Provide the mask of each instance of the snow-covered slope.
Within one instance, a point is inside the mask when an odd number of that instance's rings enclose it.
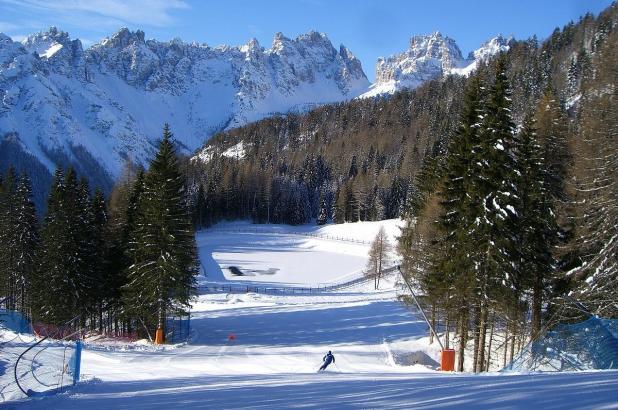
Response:
[[[188,152],[197,148],[216,131],[241,125],[274,113],[308,109],[314,105],[354,98],[365,90],[369,84],[359,61],[343,45],[337,51],[324,34],[313,32],[291,39],[277,33],[270,48],[263,48],[255,39],[240,47],[188,44],[176,39],[168,42],[146,40],[143,32],[124,29],[84,51],[80,40],[71,40],[68,34],[52,27],[46,32],[33,35],[19,43],[0,33],[0,143],[8,139],[23,152],[31,154],[51,171],[57,164],[78,163],[87,170],[100,165],[109,177],[117,176],[124,161],[130,159],[138,163],[144,163],[153,152],[155,141],[160,138],[163,123],[168,122],[182,148]]]
[[[201,293],[192,307],[190,340],[187,344],[156,346],[146,343],[90,338],[85,341],[81,367],[81,382],[59,395],[26,399],[16,386],[10,365],[34,338],[30,335],[18,335],[11,331],[0,332],[0,365],[6,362],[6,373],[0,372],[0,406],[24,409],[102,409],[123,408],[140,409],[169,408],[206,409],[286,409],[292,407],[319,409],[376,408],[399,409],[418,408],[497,409],[538,408],[551,409],[616,408],[617,371],[605,371],[549,374],[449,373],[436,371],[440,348],[437,342],[429,343],[427,326],[418,312],[409,309],[397,300],[396,275],[384,278],[378,291],[371,282],[336,292],[298,293],[293,290],[297,283],[314,283],[326,263],[340,270],[337,274],[331,269],[331,280],[347,271],[350,248],[342,238],[364,241],[372,240],[379,226],[378,222],[319,226],[258,226],[242,223],[220,224],[197,235],[201,261],[210,259],[222,268],[231,261],[243,269],[259,263],[262,273],[288,259],[314,252],[313,269],[307,269],[305,260],[298,260],[298,268],[287,273],[297,276],[293,283],[281,276],[263,274],[263,283],[286,288],[288,292],[252,293],[207,292],[204,287],[216,277],[200,277]],[[33,360],[38,366],[24,367],[24,380],[36,374],[39,382],[50,383],[63,375],[44,371],[53,359],[51,346]],[[331,349],[336,361],[320,374],[315,374],[325,353]],[[389,235],[396,235],[400,221],[382,221]],[[223,279],[227,284],[245,283],[249,278],[231,277]],[[65,346],[55,343],[55,352],[59,352],[58,362],[62,363]],[[262,255],[276,254],[278,258],[269,260]],[[491,357],[501,363],[503,357],[497,354]],[[317,246],[320,241],[329,245],[321,249]],[[227,233],[227,240],[214,236]],[[320,235],[298,239],[303,234]],[[257,229],[260,233],[251,235],[250,229]],[[335,241],[322,235],[339,237]]]
[[[506,39],[500,35],[487,41],[478,49],[470,53],[467,58],[463,58],[461,51],[454,40],[447,36],[443,36],[439,31],[428,35],[413,36],[410,40],[410,45],[409,49],[400,54],[378,59],[376,67],[376,81],[362,97],[371,97],[383,94],[390,94],[405,88],[415,88],[427,81],[451,74],[467,75],[477,67],[479,61],[483,61],[500,52],[508,50],[511,39]]]

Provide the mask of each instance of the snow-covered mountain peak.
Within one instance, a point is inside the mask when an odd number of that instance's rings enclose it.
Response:
[[[379,58],[376,67],[376,81],[367,93],[363,94],[363,97],[370,97],[387,93],[392,93],[403,88],[414,88],[427,81],[440,77],[454,68],[464,65],[465,61],[462,57],[461,51],[454,40],[437,31],[430,34],[413,36],[409,42],[409,49],[401,53],[385,58]]]
[[[263,49],[256,38],[251,38],[247,43],[239,48],[241,52],[247,53],[248,54],[252,54],[260,52],[263,52]]]
[[[128,28],[124,27],[120,29],[110,37],[104,39],[93,47],[101,46],[120,49],[125,48],[130,45],[139,44],[145,44],[145,34],[142,30],[137,30],[133,32],[128,29]]]
[[[46,31],[42,31],[38,33],[32,34],[26,37],[21,43],[27,48],[34,46],[41,43],[57,42],[63,44],[65,44],[71,41],[68,33],[61,30],[54,26],[52,26]]]
[[[326,49],[333,48],[331,41],[328,38],[326,34],[312,30],[308,33],[299,35],[296,40],[297,42],[302,43],[310,47],[321,47]]]
[[[415,36],[410,39],[410,47],[407,53],[408,58],[422,59],[428,59],[432,58],[440,60],[447,69],[452,67],[454,63],[459,61],[463,58],[461,52],[454,39],[447,36],[443,36],[439,31],[426,35]]]
[[[361,98],[378,96],[384,94],[391,94],[399,90],[415,88],[427,81],[438,78],[449,74],[468,75],[476,69],[479,61],[483,61],[500,52],[508,50],[513,39],[504,37],[500,35],[487,41],[478,49],[470,53],[468,58],[464,59],[460,50],[455,40],[437,31],[431,34],[414,36],[410,39],[408,51],[385,58],[379,58],[376,67],[376,81],[366,93],[362,94]]]
[[[479,62],[484,62],[499,53],[508,51],[514,40],[512,36],[506,38],[499,34],[499,35],[490,39],[485,42],[477,49],[469,53],[465,66],[452,68],[449,74],[454,74],[468,76],[478,67]]]
[[[68,33],[60,30],[54,26],[52,26],[46,31],[30,35],[22,41],[22,44],[29,53],[35,53],[42,58],[50,58],[62,49],[66,47],[70,49],[72,41],[70,38]],[[79,46],[81,49],[81,43],[78,39],[74,41],[79,42]]]
[[[290,38],[286,37],[283,33],[279,32],[277,32],[274,36],[273,41],[271,47],[271,51],[278,54],[282,54],[286,47],[287,45],[289,48],[289,44],[293,41]]]
[[[513,41],[514,41],[512,36],[505,38],[501,33],[499,35],[488,40],[484,43],[476,50],[470,53],[468,57],[469,60],[477,60],[484,61],[493,56],[501,52],[508,51]]]
[[[293,40],[285,36],[280,32],[275,34],[271,48],[268,53],[282,56],[292,56],[296,55],[300,58],[306,58],[308,53],[314,55],[318,55],[334,57],[337,53],[329,39],[325,34],[314,31],[310,31],[309,33],[300,35]]]
[[[358,78],[364,77],[364,74],[360,60],[345,46],[342,44],[340,45],[339,54],[341,58],[342,58],[346,65],[347,69],[351,76]]]

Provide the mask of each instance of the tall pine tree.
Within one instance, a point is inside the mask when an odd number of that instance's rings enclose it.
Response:
[[[558,231],[552,204],[552,179],[548,175],[552,171],[547,167],[542,154],[543,150],[538,142],[533,116],[526,116],[520,135],[521,144],[520,163],[521,174],[519,191],[521,196],[520,243],[522,279],[525,287],[531,294],[531,335],[533,339],[541,332],[541,325],[542,304],[545,299],[544,294],[554,266],[552,251],[558,236]]]
[[[65,176],[60,169],[56,171],[48,200],[47,212],[41,230],[41,250],[38,256],[38,272],[32,284],[32,292],[33,316],[37,319],[50,324],[60,324],[81,315],[81,323],[85,324],[89,316],[94,310],[93,295],[95,291],[95,278],[91,261],[92,255],[92,247],[89,233],[92,220],[92,213],[87,184],[85,182],[79,183],[74,169],[69,168]]]
[[[29,287],[36,274],[36,254],[38,250],[40,242],[36,211],[33,199],[31,183],[27,174],[23,174],[20,178],[15,197],[15,208],[16,213],[15,222],[15,242],[15,276],[17,280],[17,287],[18,303],[17,308],[23,312],[27,312],[30,306],[29,299]]]
[[[469,256],[474,253],[476,244],[469,239],[469,233],[474,231],[480,205],[477,196],[470,194],[474,189],[474,177],[473,170],[476,164],[482,160],[475,155],[480,142],[481,122],[483,118],[483,96],[479,76],[474,76],[470,81],[465,97],[463,110],[460,119],[460,124],[450,144],[442,191],[442,212],[439,221],[442,234],[439,245],[434,246],[432,269],[435,275],[443,276],[440,282],[451,289],[447,301],[458,313],[458,322],[460,339],[458,369],[463,372],[464,364],[464,349],[468,339],[468,312],[471,305],[476,303],[478,278],[475,273],[473,264]]]
[[[0,194],[0,243],[2,243],[2,247],[0,247],[0,278],[1,294],[6,297],[6,305],[11,309],[15,309],[18,295],[18,278],[16,274],[15,269],[17,259],[16,212],[16,197],[18,182],[18,178],[15,170],[12,166],[8,168],[7,174],[3,181],[2,190]]]
[[[152,162],[144,180],[144,191],[139,201],[136,228],[131,245],[133,262],[128,272],[128,282],[124,287],[124,300],[127,311],[139,317],[154,321],[158,329],[162,329],[167,315],[187,311],[195,291],[195,279],[198,269],[195,240],[193,231],[190,211],[187,206],[185,180],[179,169],[178,160],[171,140],[172,135],[166,123],[163,132],[163,138],[159,145],[158,153]]]

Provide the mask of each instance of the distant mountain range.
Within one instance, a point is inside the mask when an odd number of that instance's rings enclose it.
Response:
[[[413,88],[428,80],[452,73],[465,75],[476,66],[476,62],[509,47],[509,40],[497,36],[464,59],[454,40],[437,33],[411,38],[409,51],[377,61],[375,84],[370,84],[358,59],[342,44],[337,51],[325,34],[312,32],[290,39],[277,32],[270,48],[264,48],[254,38],[244,45],[211,47],[205,44],[185,43],[177,39],[167,42],[145,39],[145,32],[123,29],[85,50],[79,40],[72,40],[67,33],[53,27],[47,31],[32,35],[19,43],[0,33],[0,167],[11,162],[38,169],[39,179],[46,181],[57,166],[73,165],[96,184],[109,188],[126,161],[145,164],[152,155],[164,122],[169,122],[182,151],[189,153],[197,149],[216,132],[236,127],[275,114],[304,111],[322,104],[392,93],[403,88]]]

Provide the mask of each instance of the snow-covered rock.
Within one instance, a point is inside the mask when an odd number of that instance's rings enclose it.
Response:
[[[495,37],[494,37],[487,41],[479,48],[469,54],[466,60],[467,64],[463,67],[456,68],[452,68],[449,73],[450,74],[468,75],[476,69],[479,62],[484,62],[488,60],[499,53],[508,51],[513,41],[512,37],[505,38],[501,34]]]
[[[454,40],[437,32],[427,35],[414,36],[410,40],[410,45],[409,49],[400,54],[394,55],[387,58],[379,58],[376,67],[376,81],[361,98],[393,93],[402,89],[413,89],[430,80],[436,79],[448,74],[469,75],[477,66],[479,61],[483,61],[500,52],[508,50],[512,39],[506,39],[500,35],[487,41],[478,49],[470,53],[467,58],[463,58],[461,51]]]
[[[304,110],[315,105],[352,99],[365,91],[369,84],[358,59],[342,45],[338,51],[324,34],[312,32],[291,40],[279,33],[275,36],[271,48],[265,49],[255,39],[239,47],[224,46],[212,47],[205,44],[185,43],[177,39],[166,42],[146,40],[144,32],[123,29],[85,50],[79,40],[72,40],[67,33],[52,27],[48,31],[32,35],[19,43],[0,33],[0,145],[10,136],[23,152],[33,156],[51,172],[57,164],[79,163],[85,171],[98,166],[110,178],[117,177],[126,159],[144,164],[153,153],[164,122],[169,122],[182,151],[191,152],[201,145],[215,132],[247,123],[275,113]]]

